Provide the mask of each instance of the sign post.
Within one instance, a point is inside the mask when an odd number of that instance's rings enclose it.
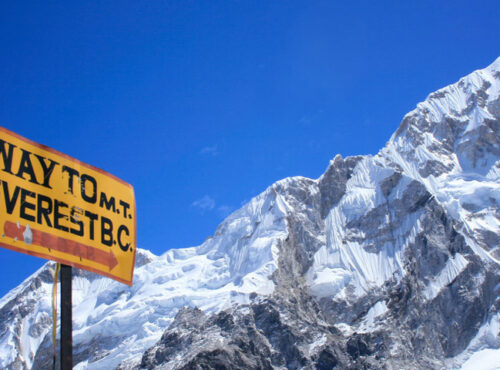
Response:
[[[60,277],[61,281],[61,336],[60,345],[61,351],[60,366],[61,370],[71,370],[73,367],[72,340],[72,267],[64,264],[61,267]]]
[[[72,267],[85,269],[132,286],[136,249],[136,212],[134,192],[131,185],[104,171],[52,149],[22,137],[0,126],[0,246],[23,253],[55,261],[61,264],[61,369],[72,369],[72,312],[71,285]]]

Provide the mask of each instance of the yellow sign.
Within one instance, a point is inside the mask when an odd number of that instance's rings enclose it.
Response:
[[[70,157],[57,151],[26,139],[4,128],[0,129],[0,245],[6,248],[88,270],[114,279],[131,286],[136,252],[136,211],[134,194],[132,186],[108,173]]]

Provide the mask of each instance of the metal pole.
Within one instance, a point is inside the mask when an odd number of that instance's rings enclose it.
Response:
[[[61,370],[71,370],[73,367],[72,340],[72,267],[67,265],[62,264],[60,273],[61,283],[61,343],[60,341],[61,349],[60,353],[61,355],[60,362],[61,366]]]

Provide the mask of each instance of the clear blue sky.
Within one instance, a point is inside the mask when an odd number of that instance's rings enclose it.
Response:
[[[500,55],[500,2],[494,1],[176,1],[3,1],[0,6],[0,125],[112,173],[135,186],[138,215],[138,245],[159,255],[168,249],[197,245],[213,232],[227,214],[277,180],[294,174],[317,178],[336,154],[348,155],[376,153],[396,129],[403,116],[430,93],[479,68],[485,67]],[[6,293],[43,264],[44,260],[1,249],[0,296]]]

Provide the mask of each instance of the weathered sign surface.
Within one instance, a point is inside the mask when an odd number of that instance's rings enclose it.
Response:
[[[70,157],[57,151],[24,138],[4,128],[0,129],[0,245],[6,248],[92,271],[130,285],[132,284],[133,272],[136,250],[136,211],[134,194],[132,186],[108,173]]]

